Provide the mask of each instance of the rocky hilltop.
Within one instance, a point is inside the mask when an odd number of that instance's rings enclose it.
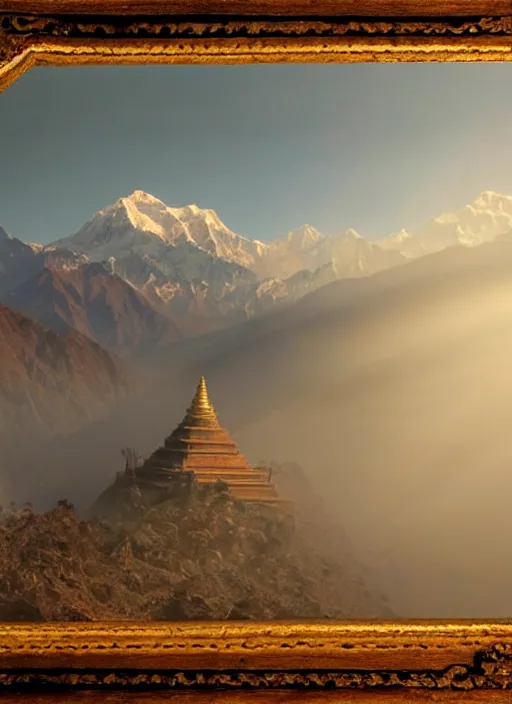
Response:
[[[300,519],[274,508],[252,505],[231,500],[223,484],[195,487],[151,508],[143,506],[136,496],[126,496],[108,522],[95,519],[82,520],[67,501],[61,500],[57,508],[40,515],[30,507],[3,509],[0,515],[0,619],[4,621],[92,620],[111,619],[164,620],[351,618],[377,618],[391,615],[383,599],[368,593],[360,570],[340,553],[336,559],[322,550],[322,542],[301,525]]]

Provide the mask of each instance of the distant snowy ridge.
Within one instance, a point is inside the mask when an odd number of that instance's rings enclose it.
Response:
[[[486,190],[466,206],[440,215],[416,230],[402,230],[377,241],[368,240],[351,227],[328,236],[307,223],[271,241],[252,240],[228,228],[213,210],[201,208],[193,204],[173,208],[150,194],[137,190],[98,211],[74,234],[46,246],[25,244],[0,228],[0,298],[38,274],[42,267],[71,273],[93,264],[103,264],[103,276],[118,276],[143,295],[153,308],[193,334],[219,327],[243,318],[262,314],[276,306],[291,303],[336,279],[365,277],[452,246],[473,247],[491,241],[512,230],[512,197]]]
[[[96,260],[121,259],[130,253],[156,261],[170,246],[178,249],[188,245],[187,256],[192,259],[195,251],[252,271],[260,279],[288,278],[303,269],[313,271],[335,260],[340,276],[365,276],[411,258],[434,252],[455,244],[474,246],[489,241],[512,228],[512,197],[485,190],[471,203],[455,211],[443,213],[415,231],[402,230],[378,241],[370,241],[351,228],[334,235],[325,235],[307,223],[268,243],[250,239],[229,229],[213,210],[200,208],[194,204],[178,207],[170,207],[150,194],[136,189],[130,196],[121,198],[111,205],[99,211],[73,236],[60,240],[59,245],[85,253]],[[193,265],[190,272],[181,259],[182,274],[187,281],[197,277]],[[402,256],[391,258],[389,251],[395,252]]]
[[[497,237],[512,230],[512,197],[496,193],[492,191],[484,191],[469,204],[453,212],[446,212],[433,219],[420,228],[410,233],[404,230],[380,241],[380,245],[385,248],[398,250],[408,258],[413,258],[438,251],[454,245],[475,246],[492,241]]]

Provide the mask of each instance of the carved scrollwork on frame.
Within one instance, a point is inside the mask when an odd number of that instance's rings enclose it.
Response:
[[[47,37],[134,39],[212,38],[269,37],[323,37],[346,36],[358,37],[409,36],[478,36],[495,35],[512,36],[512,17],[489,17],[464,21],[416,20],[412,21],[398,20],[370,21],[364,20],[336,20],[330,21],[305,19],[297,20],[275,19],[271,20],[245,19],[205,21],[197,21],[185,18],[160,19],[156,21],[139,20],[134,21],[130,18],[105,18],[97,19],[4,15],[1,19],[1,26],[8,35],[22,37]]]
[[[230,623],[121,625],[117,624],[46,624],[22,626],[0,625],[0,693],[33,688],[67,690],[134,690],[227,691],[314,690],[410,692],[420,690],[468,696],[473,692],[512,690],[512,624],[501,622],[480,624],[392,623],[370,624]]]
[[[354,671],[301,671],[184,671],[76,670],[70,669],[64,672],[49,670],[17,670],[0,672],[0,691],[8,689],[21,689],[28,687],[79,689],[174,689],[178,690],[261,689],[341,689],[360,690],[391,689],[395,690],[416,689],[469,691],[474,690],[512,690],[512,644],[501,643],[476,654],[473,666],[454,665],[440,671],[397,671],[393,670],[373,671],[358,670]]]
[[[13,60],[22,43],[22,38],[17,38],[11,33],[5,30],[0,27],[0,65]]]
[[[64,16],[40,16],[5,14],[0,16],[0,90],[6,87],[29,67],[38,64],[163,63],[234,63],[298,61],[314,62],[472,60],[501,60],[511,58],[512,17],[461,18],[448,20],[422,19],[387,19],[383,20],[310,18],[300,19],[275,18],[271,19],[231,17],[211,19],[184,17],[157,18]]]

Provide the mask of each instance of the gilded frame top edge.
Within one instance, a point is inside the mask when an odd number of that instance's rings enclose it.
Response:
[[[508,0],[431,0],[427,3],[421,0],[315,0],[314,4],[309,0],[2,0],[1,12],[42,15],[70,14],[79,15],[130,15],[134,16],[151,15],[227,15],[243,17],[277,17],[281,16],[334,17],[352,16],[367,17],[441,17],[499,15],[512,15],[512,3]]]
[[[512,59],[512,16],[429,18],[386,18],[372,21],[365,17],[335,18],[318,14],[303,20],[284,17],[262,18],[235,16],[205,19],[201,16],[173,17],[79,16],[38,16],[0,13],[0,91],[4,90],[31,67],[43,65],[64,66],[114,64],[223,64],[277,63],[352,63],[357,62],[508,61]]]

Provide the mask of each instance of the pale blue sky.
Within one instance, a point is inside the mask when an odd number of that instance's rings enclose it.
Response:
[[[411,228],[447,209],[458,207],[488,189],[512,194],[512,64],[364,64],[356,65],[166,66],[34,68],[0,96],[0,222],[9,232],[25,240],[46,242],[76,231],[94,211],[137,189],[148,191],[173,206],[196,202],[200,207],[214,208],[228,226],[246,236],[269,240],[307,222],[328,234],[352,226],[368,237],[378,237],[404,227]]]

